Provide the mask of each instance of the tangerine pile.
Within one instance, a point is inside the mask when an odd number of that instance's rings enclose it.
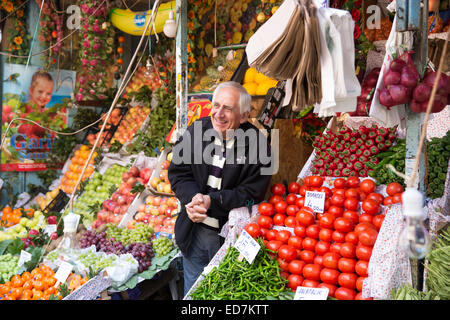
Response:
[[[15,225],[19,223],[21,218],[26,216],[30,218],[32,218],[34,214],[34,209],[30,208],[26,209],[20,208],[13,209],[9,206],[7,206],[3,208],[0,223],[0,225],[7,228]]]
[[[68,168],[61,180],[60,188],[66,193],[72,193],[79,178],[82,172],[84,166],[86,162],[89,157],[91,151],[89,147],[85,145],[82,145],[79,150],[75,151]],[[94,160],[97,155],[97,152],[94,152],[88,166],[87,166],[85,171],[81,180],[83,181],[90,177],[94,171]]]
[[[34,269],[30,272],[26,271],[19,275],[15,275],[8,281],[3,284],[0,284],[0,300],[49,300],[52,295],[61,301],[62,297],[55,285],[57,281],[54,276],[55,274],[53,270],[47,266],[43,265]]]

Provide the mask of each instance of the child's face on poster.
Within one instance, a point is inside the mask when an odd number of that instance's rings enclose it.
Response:
[[[52,96],[53,88],[53,82],[43,78],[39,78],[30,86],[29,90],[30,96],[30,101],[40,107],[44,107],[46,104],[50,102]]]

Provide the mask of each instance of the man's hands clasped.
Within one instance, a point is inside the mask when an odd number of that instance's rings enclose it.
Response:
[[[210,197],[207,195],[202,194],[198,193],[192,198],[191,202],[186,205],[186,209],[188,216],[192,221],[196,223],[203,222],[207,216],[207,214],[206,213],[210,206],[210,201],[211,203]]]

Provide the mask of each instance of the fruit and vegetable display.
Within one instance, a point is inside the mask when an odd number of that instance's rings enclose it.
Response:
[[[364,30],[364,33],[367,38],[370,42],[385,40],[387,40],[389,36],[392,27],[392,23],[389,18],[390,17],[384,17],[380,19],[380,27],[378,28],[370,28],[370,30],[367,26]]]
[[[125,98],[129,98],[130,94],[138,91],[144,86],[148,87],[152,91],[160,87],[161,87],[162,83],[161,79],[157,73],[155,68],[152,64],[148,72],[146,65],[142,64],[138,66],[136,71],[124,90],[123,97]]]
[[[349,116],[369,116],[370,109],[379,75],[381,68],[373,68],[366,76],[363,81],[361,85],[361,95],[357,99],[357,104],[355,112],[349,112]]]
[[[387,149],[387,150],[376,155],[379,161],[376,165],[369,163],[366,164],[373,170],[369,172],[369,176],[375,179],[377,185],[386,185],[392,182],[397,182],[404,185],[404,179],[401,177],[393,173],[393,171],[388,168],[387,165],[392,165],[398,172],[405,173],[406,140],[405,139],[397,139],[396,144]]]
[[[172,158],[172,152],[168,152],[166,158],[162,160],[157,169],[153,173],[149,181],[150,189],[154,192],[158,194],[170,196],[175,194],[172,191],[170,182],[168,178],[168,169],[170,165]]]
[[[380,152],[384,152],[393,145],[396,140],[396,128],[387,128],[374,125],[370,127],[361,126],[357,129],[352,129],[347,126],[340,127],[336,133],[332,132],[323,133],[315,139],[313,145],[316,155],[313,164],[312,173],[320,176],[341,177],[347,177],[351,176],[362,177],[367,177],[369,172],[373,170],[367,163],[369,162],[376,166],[380,160],[376,157]]]
[[[117,107],[115,107],[111,112],[110,116],[107,121],[105,128],[101,135],[100,145],[104,147],[109,147],[110,143],[112,137],[115,132],[115,129],[119,124],[124,116],[125,113],[127,113],[128,109]],[[106,119],[106,113],[102,113],[100,116],[103,121],[99,122],[98,129],[94,129],[93,132],[89,133],[86,137],[86,139],[90,145],[94,145],[96,140],[100,133],[100,129],[103,127],[104,123],[104,119]]]
[[[155,253],[156,257],[160,257],[166,255],[172,251],[174,247],[174,244],[172,240],[167,237],[163,236],[160,236],[153,240],[153,249]]]
[[[426,178],[427,196],[433,199],[442,197],[444,192],[446,178],[447,176],[448,164],[450,157],[450,131],[447,131],[446,135],[441,138],[433,137],[427,144],[426,150],[427,160],[427,174]]]
[[[47,224],[47,220],[45,219],[44,214],[40,211],[35,211],[33,215],[29,217],[22,217],[18,220],[19,222],[3,230],[0,230],[0,241],[7,240],[13,240],[17,238],[25,238],[29,235],[37,234],[40,230],[44,229]]]
[[[134,107],[130,106],[128,111],[120,123],[110,142],[112,145],[116,141],[123,145],[131,140],[139,129],[140,129],[148,115],[151,108],[138,105]]]

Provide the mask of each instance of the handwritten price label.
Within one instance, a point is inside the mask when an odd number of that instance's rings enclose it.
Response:
[[[234,246],[247,261],[251,264],[255,258],[260,249],[260,246],[244,229],[235,243]]]
[[[327,300],[329,289],[327,288],[318,288],[302,287],[298,286],[296,290],[295,297],[294,295],[294,300]]]
[[[323,213],[324,211],[325,197],[325,192],[307,191],[306,190],[304,206],[311,208],[315,212]]]

